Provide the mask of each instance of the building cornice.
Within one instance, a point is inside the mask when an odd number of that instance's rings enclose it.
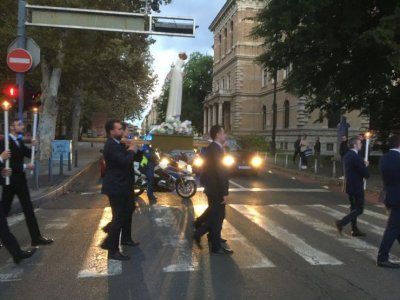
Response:
[[[226,2],[217,15],[212,22],[209,27],[209,30],[213,32],[216,26],[220,23],[221,19],[226,13],[236,2],[236,0],[227,0]]]

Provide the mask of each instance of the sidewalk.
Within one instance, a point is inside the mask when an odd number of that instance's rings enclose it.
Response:
[[[293,162],[293,154],[279,153],[275,161],[275,157],[269,157],[268,162],[269,166],[278,168],[282,170],[286,170],[299,176],[300,175],[322,181],[334,183],[338,185],[342,185],[343,167],[340,161],[333,162],[331,157],[322,157],[318,165],[317,172],[315,172],[315,157],[308,157],[308,170],[299,170],[299,156],[294,164]],[[380,192],[382,185],[382,183],[377,164],[371,164],[369,168],[371,176],[367,183],[367,190],[373,192]],[[334,170],[334,163],[336,171]],[[287,157],[287,163],[286,160],[286,155]]]
[[[33,174],[27,173],[28,184],[30,188],[31,196],[32,200],[40,198],[49,193],[53,190],[61,186],[74,176],[83,171],[91,164],[99,160],[101,156],[100,149],[103,149],[104,144],[100,143],[93,143],[93,147],[91,147],[91,143],[84,142],[80,142],[78,147],[78,167],[74,167],[74,161],[72,162],[71,171],[68,171],[68,161],[64,161],[63,168],[63,175],[60,175],[60,161],[52,161],[53,177],[51,182],[48,173],[49,175],[49,161],[41,162],[39,168],[40,175],[39,176],[39,189],[35,189],[35,178]]]

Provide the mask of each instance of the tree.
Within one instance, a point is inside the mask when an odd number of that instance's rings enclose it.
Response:
[[[362,114],[371,117],[371,125],[385,138],[391,130],[400,129],[400,115],[396,114],[400,107],[400,2],[396,0],[359,0],[355,1],[337,0],[311,0],[307,1],[293,0],[284,1],[273,0],[265,1],[266,5],[257,16],[258,23],[253,32],[254,36],[262,39],[266,51],[259,57],[259,61],[271,70],[282,69],[292,64],[293,69],[284,83],[286,90],[298,96],[308,97],[307,107],[310,112],[316,109],[321,110],[321,119],[332,111],[345,111],[360,110]]]

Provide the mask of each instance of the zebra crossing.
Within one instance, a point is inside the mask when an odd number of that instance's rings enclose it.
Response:
[[[339,235],[333,224],[334,219],[343,217],[348,210],[348,206],[315,204],[304,205],[271,204],[265,205],[231,204],[227,207],[228,213],[223,228],[222,236],[227,239],[230,246],[235,252],[231,258],[239,269],[276,269],[282,267],[274,255],[270,255],[268,247],[272,243],[278,247],[283,247],[297,258],[310,266],[329,266],[337,268],[341,266],[351,264],[351,259],[337,250],[333,251],[325,246],[328,241],[332,247],[335,245],[353,251],[355,255],[359,254],[371,262],[375,261],[378,250],[378,241],[382,235],[387,217],[383,208],[372,206],[365,210],[363,215],[359,220],[360,225],[373,239],[354,238],[347,234]],[[152,236],[152,243],[156,238],[162,247],[148,260],[160,262],[160,271],[164,273],[199,272],[213,259],[206,249],[199,250],[194,247],[190,235],[193,218],[201,214],[207,207],[202,204],[195,204],[190,207],[184,205],[179,206],[158,205],[139,210],[141,217],[147,219],[155,232],[162,232],[162,234]],[[76,276],[77,280],[123,275],[123,262],[108,260],[106,252],[99,246],[105,235],[102,229],[111,219],[111,209],[107,207],[102,210],[100,219],[91,239],[90,245],[83,250],[85,254]],[[79,213],[79,209],[59,210],[55,213],[41,209],[36,212],[42,226],[56,238],[63,232]],[[23,280],[25,271],[39,266],[45,262],[27,263],[16,267],[9,258],[0,268],[0,283]],[[263,242],[255,241],[252,235],[245,234],[241,223],[237,221],[237,215],[251,225],[250,231],[256,230],[262,232]],[[25,220],[22,214],[9,219],[12,228]],[[309,237],[313,231],[319,234],[318,241]],[[307,234],[298,230],[298,225],[307,228]],[[392,255],[391,260],[400,262],[398,255]],[[146,241],[142,241],[141,247],[146,247]],[[53,251],[50,246],[46,251]],[[206,246],[205,238],[202,246]]]

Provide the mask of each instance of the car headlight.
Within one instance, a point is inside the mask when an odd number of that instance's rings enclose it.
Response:
[[[204,162],[204,159],[200,157],[196,157],[193,162],[193,164],[194,166],[199,168],[203,166]]]
[[[260,167],[263,163],[263,162],[262,158],[258,156],[254,156],[251,160],[251,165],[256,168]]]
[[[231,167],[235,162],[235,160],[233,156],[231,155],[225,155],[222,162],[223,162],[223,165],[227,167]]]
[[[170,162],[169,159],[165,158],[163,158],[161,159],[159,164],[162,169],[163,169],[167,168]]]

